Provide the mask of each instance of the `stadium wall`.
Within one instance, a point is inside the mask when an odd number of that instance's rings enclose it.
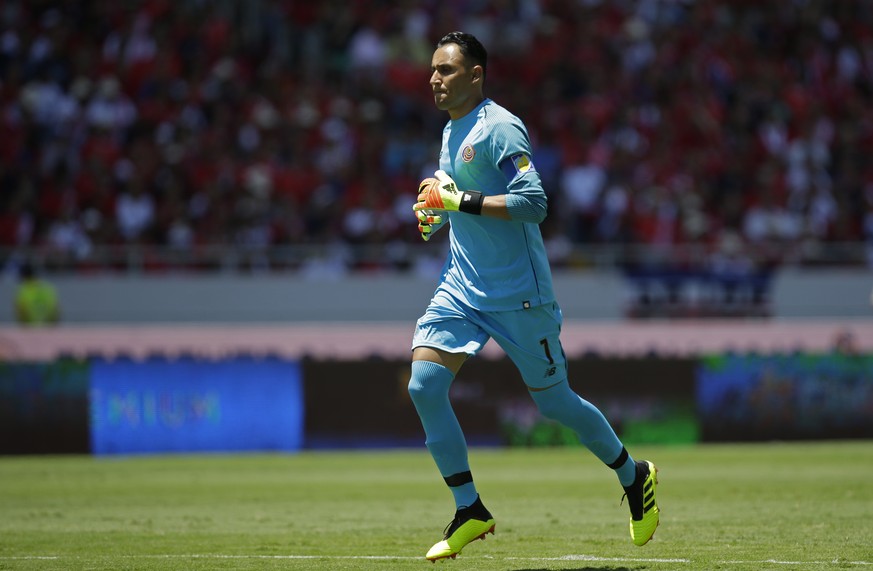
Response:
[[[414,321],[422,312],[434,289],[436,275],[401,274],[356,274],[317,279],[298,274],[240,275],[70,275],[47,276],[59,290],[65,323],[211,323],[270,322]],[[787,268],[775,275],[770,286],[770,313],[773,318],[873,317],[870,300],[873,272],[865,269],[792,270]],[[555,288],[566,319],[621,320],[625,315],[634,286],[617,271],[556,272]],[[0,323],[12,323],[15,280],[8,275],[0,286],[0,315]]]
[[[56,279],[65,305],[65,323],[52,329],[0,325],[0,453],[90,452],[99,454],[234,450],[293,450],[330,447],[421,446],[420,427],[405,392],[412,327],[431,294],[431,276],[356,276],[341,280],[316,281],[278,276],[85,277]],[[626,441],[677,442],[806,438],[873,437],[873,320],[870,316],[868,272],[782,272],[773,285],[774,317],[767,319],[689,320],[629,320],[621,317],[628,284],[613,274],[559,274],[555,280],[566,318],[562,336],[574,386],[606,411]],[[538,416],[511,364],[492,342],[466,366],[453,387],[453,396],[473,444],[530,446],[573,443],[574,436]],[[3,290],[11,297],[12,283],[6,281]]]

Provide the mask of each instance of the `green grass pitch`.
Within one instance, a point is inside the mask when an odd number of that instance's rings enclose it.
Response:
[[[422,555],[438,539],[453,513],[453,502],[425,450],[305,453],[293,455],[204,455],[124,457],[0,457],[0,569],[48,570],[281,569],[432,569]],[[654,540],[640,549],[628,537],[627,506],[619,504],[622,492],[613,474],[583,448],[523,449],[471,449],[471,462],[481,495],[497,520],[496,535],[469,545],[457,559],[438,563],[440,569],[538,571],[542,570],[873,569],[873,441],[775,444],[632,447],[634,456],[654,460],[660,469],[659,501],[663,519]]]

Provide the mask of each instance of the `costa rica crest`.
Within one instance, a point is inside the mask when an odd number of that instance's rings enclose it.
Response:
[[[471,144],[467,144],[462,150],[462,160],[467,163],[471,162],[475,156],[475,149]]]

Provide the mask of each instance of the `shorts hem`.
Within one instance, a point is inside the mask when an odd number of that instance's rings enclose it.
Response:
[[[460,348],[455,347],[451,348],[441,345],[435,343],[423,342],[417,342],[412,345],[413,352],[416,348],[423,347],[440,350],[448,353],[455,354],[459,354],[463,353],[469,355],[475,354],[462,347]]]

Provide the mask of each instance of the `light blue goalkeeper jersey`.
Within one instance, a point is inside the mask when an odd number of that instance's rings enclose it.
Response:
[[[479,106],[462,118],[450,121],[444,129],[439,164],[455,181],[460,190],[477,190],[487,196],[505,194],[512,221],[458,212],[448,213],[450,229],[450,250],[437,291],[443,290],[474,308],[483,311],[499,311],[523,309],[555,301],[550,268],[539,225],[546,215],[547,199],[539,176],[531,159],[531,147],[526,127],[519,119],[490,99],[485,99]]]

